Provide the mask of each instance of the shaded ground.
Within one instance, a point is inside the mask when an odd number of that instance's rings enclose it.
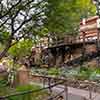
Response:
[[[70,61],[66,63],[65,62],[65,66],[76,66],[80,65],[85,62],[88,62],[97,57],[98,57],[98,53],[96,52],[92,53],[90,53],[85,55],[84,57],[82,56],[79,57]]]

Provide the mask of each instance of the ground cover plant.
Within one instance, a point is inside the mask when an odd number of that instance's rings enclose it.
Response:
[[[47,69],[45,68],[35,68],[34,70],[34,67],[31,71],[31,74],[35,75],[33,74],[38,75],[43,75],[46,76],[44,75],[49,76],[59,77],[63,77],[68,78],[66,77],[70,78],[73,78],[79,80],[86,80],[99,81],[100,79],[99,80],[100,76],[100,68],[94,67],[94,68],[86,66],[81,66],[79,67],[70,69],[64,68],[59,68],[55,67]]]
[[[7,87],[1,88],[0,89],[0,96],[11,95],[12,94],[26,92],[24,91],[36,90],[41,89],[41,87],[37,85],[24,85],[22,86],[17,86],[16,88],[12,88],[5,86]],[[9,100],[41,100],[41,98],[46,98],[48,95],[47,91],[45,90],[37,92],[22,94],[14,96],[10,96],[6,99]]]

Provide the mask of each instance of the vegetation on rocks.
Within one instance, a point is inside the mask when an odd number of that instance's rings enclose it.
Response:
[[[46,68],[42,69],[37,69],[39,68],[35,69],[37,68],[34,69],[34,67],[31,71],[31,74],[44,75],[45,77],[45,75],[53,77],[51,76],[60,77],[68,78],[66,77],[71,78],[72,78],[80,80],[88,80],[97,81],[98,80],[99,82],[100,78],[99,80],[100,76],[100,69],[98,68],[94,68],[83,66],[75,68],[68,70],[70,69],[64,68],[56,68],[44,69]]]

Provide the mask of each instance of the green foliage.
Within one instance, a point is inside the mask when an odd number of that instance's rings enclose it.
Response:
[[[7,80],[7,75],[8,75],[5,71],[4,73],[0,73],[0,81],[3,80]]]
[[[53,76],[51,75],[56,76],[60,76],[61,72],[60,73],[61,69],[59,68],[54,68],[56,67],[48,69],[44,68],[32,68],[31,70],[31,74],[35,75],[33,74],[44,75],[48,75]]]
[[[93,16],[97,13],[94,12],[96,12],[96,8],[92,1],[90,0],[80,0],[82,1],[76,0],[76,4],[78,5],[80,9],[77,10],[80,11],[81,18],[86,18],[92,16]]]
[[[93,81],[99,81],[100,83],[100,68],[96,68],[91,75],[89,79]]]
[[[55,36],[60,38],[67,34],[72,35],[78,34],[78,31],[81,18],[85,17],[86,18],[90,16],[96,15],[95,14],[95,7],[92,3],[91,0],[66,0],[68,1],[64,0],[56,0],[58,1],[52,0],[48,0],[48,7],[47,5],[48,9],[46,15],[47,17],[46,26],[48,28],[49,32],[56,34],[57,35]]]
[[[0,42],[4,42],[5,47],[6,46],[2,51],[1,53],[0,51],[0,59],[5,56],[9,48],[11,47],[11,49],[14,47],[15,48],[17,48],[9,51],[12,51],[9,53],[13,52],[12,55],[15,56],[20,53],[16,50],[20,49],[18,48],[20,43],[25,47],[26,47],[25,42],[24,44],[22,43],[21,42],[22,39],[31,39],[32,41],[32,37],[36,36],[37,35],[42,35],[42,36],[44,35],[44,31],[41,30],[46,28],[43,27],[43,21],[46,17],[45,15],[46,1],[44,0],[40,0],[36,1],[32,0],[7,0],[7,2],[4,1],[6,0],[2,0],[0,3],[0,13],[1,11],[0,16],[0,40],[3,40],[1,41]],[[15,42],[19,42],[16,46],[10,47],[13,45],[13,41]],[[28,48],[30,47],[30,41],[29,44],[27,43],[29,47]],[[27,53],[24,51],[24,47],[23,49],[23,53]],[[9,34],[7,33],[8,31],[9,33]],[[22,53],[21,57],[23,55]],[[3,56],[2,54],[3,51]],[[4,31],[5,30],[7,31]],[[36,30],[38,31],[35,31]],[[41,34],[38,34],[39,33]],[[25,41],[26,43],[26,40]]]
[[[5,46],[4,44],[0,43],[0,52],[3,51],[3,50]]]
[[[4,80],[0,80],[0,88],[2,88],[6,86],[7,84],[7,80],[5,78]]]
[[[24,91],[35,89],[34,90],[41,88],[39,86],[29,85],[22,85],[24,86],[20,86],[16,87],[16,91],[21,91],[19,92]]]
[[[80,80],[84,80],[89,79],[91,75],[93,72],[94,71],[90,68],[81,66],[77,74],[76,76],[75,74],[75,78]]]
[[[33,74],[38,75],[36,74],[41,75],[47,75],[48,73],[47,69],[43,68],[44,69],[40,68],[34,68],[34,66],[31,70],[31,74],[35,75]]]
[[[7,86],[3,86],[5,87],[0,87],[0,96],[8,95],[15,92],[15,90],[14,89]]]
[[[41,89],[41,87],[37,85],[32,84],[34,85],[29,85],[17,86],[16,88],[12,88],[8,87],[0,88],[0,96],[11,95],[11,94],[20,93],[27,91],[33,90],[31,91],[33,91]],[[28,93],[21,95],[11,96],[6,99],[8,100],[41,100],[41,98],[44,98],[48,96],[48,95],[47,91],[43,90],[44,91],[41,91],[33,93]]]
[[[8,100],[42,100],[40,99],[44,97],[48,94],[47,93],[46,91],[40,91],[36,93],[29,93],[21,95],[15,96],[11,96],[13,97],[8,98]],[[37,90],[41,88],[40,86],[36,85],[26,85],[22,86],[18,86],[16,89],[16,92],[23,92],[33,90]]]
[[[33,94],[31,93],[28,94],[20,95],[8,98],[10,99],[8,100],[19,100],[17,99],[22,100],[33,100],[32,97],[33,99]],[[40,88],[36,86],[26,85],[28,86],[24,85],[26,86],[20,86],[16,88],[17,93],[18,92],[22,92],[31,90],[35,89],[33,90],[38,89]]]
[[[12,55],[15,56],[18,54],[19,54],[19,44],[21,43],[23,48],[23,51],[26,46],[20,42],[20,38],[21,39],[24,38],[24,39],[28,38],[33,39],[33,37],[39,36],[42,37],[49,34],[53,37],[55,36],[55,37],[59,38],[59,39],[63,37],[67,34],[71,35],[75,35],[78,34],[80,20],[84,17],[88,17],[94,15],[95,11],[95,9],[94,5],[90,2],[92,0],[56,0],[58,1],[52,0],[39,0],[36,2],[33,1],[35,0],[21,0],[19,3],[18,2],[18,0],[12,0],[14,1],[8,0],[8,2],[1,2],[0,4],[2,8],[0,9],[1,13],[1,15],[0,24],[2,29],[1,31],[0,29],[0,40],[3,40],[1,42],[7,45],[8,45],[9,42],[7,41],[8,37],[14,41],[19,40],[19,43],[15,46],[11,47],[10,52],[10,53],[13,52]],[[17,29],[19,30],[16,30],[15,26],[17,26]],[[17,49],[12,49],[12,48],[16,48]],[[12,40],[11,43],[9,44],[12,44]],[[16,5],[17,3],[19,4],[17,5]],[[5,24],[1,25],[3,23]],[[27,53],[26,52],[22,52],[25,53]],[[3,30],[5,29],[6,31]],[[14,33],[11,32],[13,31]],[[13,4],[13,8],[12,6]],[[9,21],[9,25],[8,23]],[[17,36],[16,34],[17,32]],[[17,6],[14,6],[15,5]],[[13,9],[10,9],[11,8]],[[4,15],[6,16],[3,16]],[[14,23],[11,23],[12,22]],[[11,28],[12,27],[14,28]],[[13,29],[15,30],[12,30]]]
[[[74,69],[72,69],[64,73],[65,75],[65,77],[72,78],[74,78],[74,76],[78,75],[78,70]]]
[[[87,80],[98,81],[96,82],[100,81],[100,69],[98,68],[93,68],[85,66],[81,66],[81,67],[71,69],[63,68],[54,68],[56,67],[48,69],[44,69],[40,68],[42,69],[37,68],[33,68],[31,72],[32,72],[33,76],[34,74],[38,75],[36,74],[41,75],[53,76],[57,77],[55,76],[59,77],[63,77],[73,79],[83,80]]]
[[[0,43],[5,44],[6,43],[8,39],[10,34],[9,33],[9,32],[2,30],[0,30]]]
[[[50,68],[48,71],[48,75],[50,75],[59,76],[60,74],[60,69],[58,68]]]
[[[8,52],[11,56],[19,58],[23,57],[27,55],[30,55],[32,46],[33,46],[33,44],[32,40],[26,39],[24,39],[20,41],[15,45],[10,48]]]
[[[96,68],[96,73],[99,74],[100,74],[100,68]]]

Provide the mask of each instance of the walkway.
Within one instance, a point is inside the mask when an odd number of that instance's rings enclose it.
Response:
[[[90,100],[89,98],[89,91],[84,90],[80,89],[72,88],[73,87],[68,87],[68,100],[86,100]],[[59,93],[63,91],[64,90],[64,86],[60,85],[52,88],[53,92]],[[100,94],[98,93],[94,93],[93,91],[92,95],[92,99],[91,100],[96,100],[100,100]],[[38,83],[34,83],[32,84],[37,84],[42,86],[43,85]],[[63,92],[62,96],[63,94],[63,98],[65,94]],[[85,99],[85,98],[86,98],[87,99]]]

